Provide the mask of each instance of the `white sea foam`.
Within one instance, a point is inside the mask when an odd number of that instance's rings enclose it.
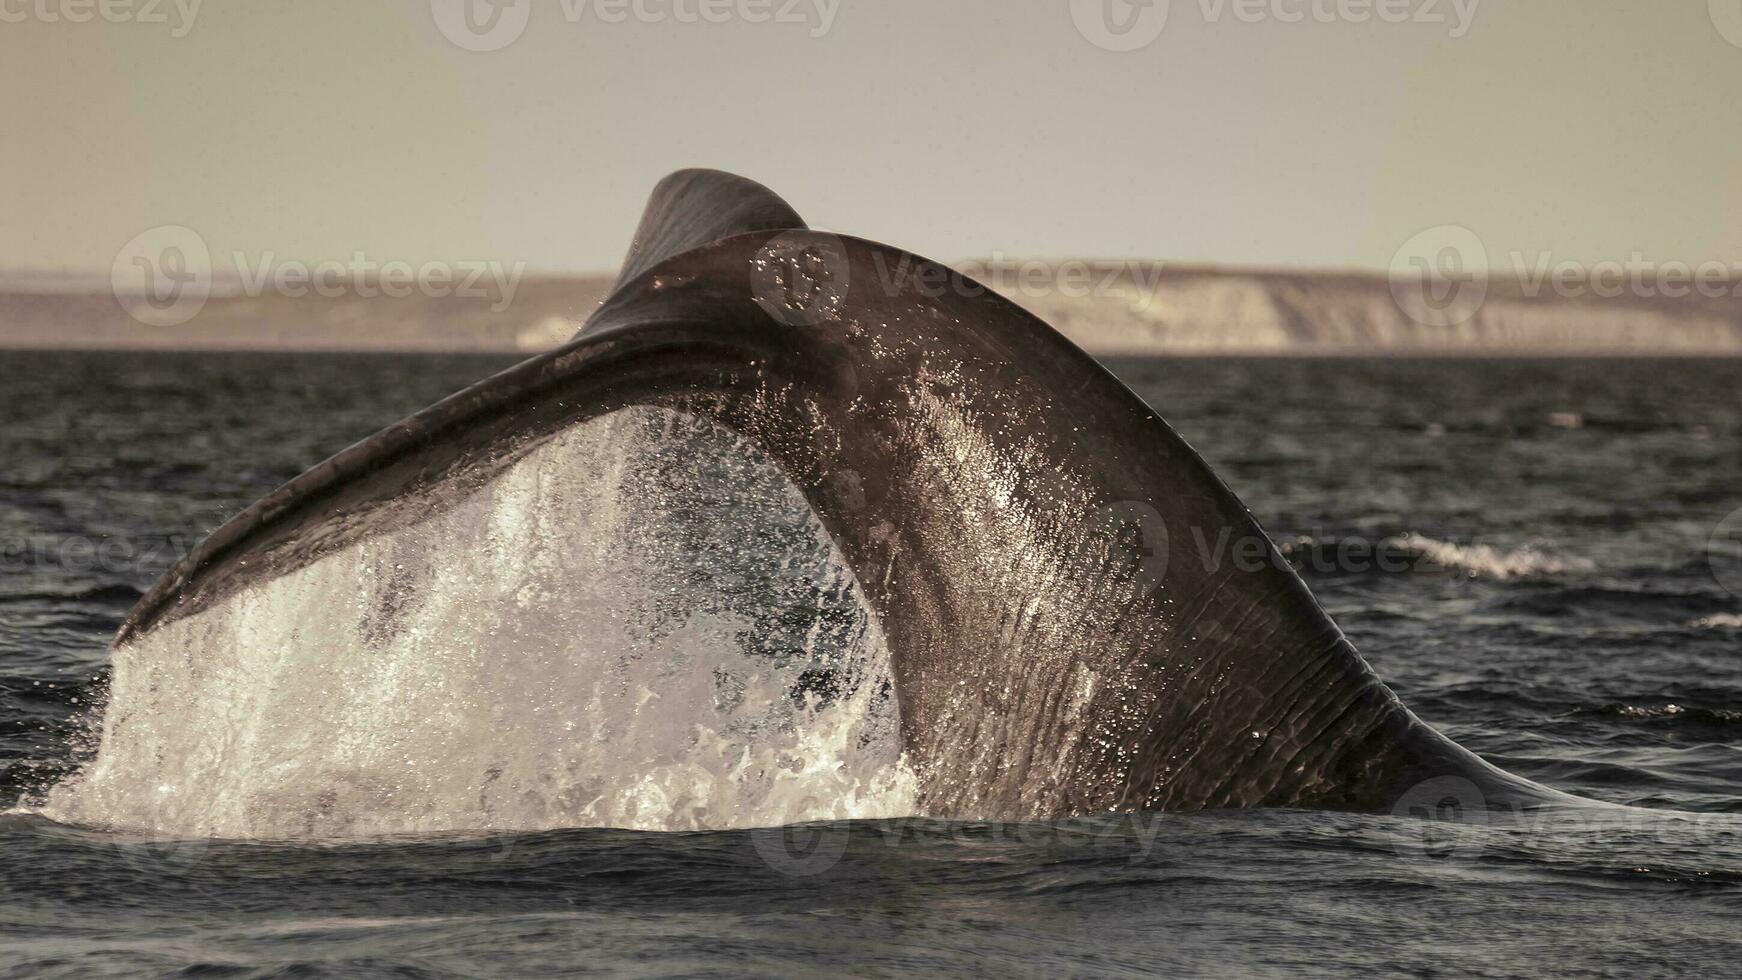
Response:
[[[741,441],[683,415],[637,409],[565,432],[450,509],[412,528],[376,537],[163,628],[116,653],[99,754],[85,771],[52,791],[42,809],[52,819],[156,832],[232,838],[333,838],[399,833],[604,826],[659,830],[773,825],[803,820],[906,815],[914,811],[914,779],[902,761],[886,649],[844,565],[793,486]]]
[[[1691,628],[1702,629],[1742,629],[1742,614],[1724,613],[1701,618],[1693,621],[1688,624]]]
[[[1533,546],[1504,550],[1483,544],[1460,544],[1443,541],[1414,533],[1410,533],[1389,540],[1395,545],[1440,567],[1462,572],[1472,577],[1508,581],[1571,573],[1583,573],[1594,570],[1594,564],[1587,559],[1556,556]]]

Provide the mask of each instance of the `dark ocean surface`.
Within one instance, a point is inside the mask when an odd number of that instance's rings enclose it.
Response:
[[[1095,818],[1016,826],[922,820],[853,821],[778,829],[665,833],[591,829],[409,840],[284,843],[177,839],[58,824],[29,812],[28,801],[78,766],[102,700],[109,637],[152,579],[229,515],[343,446],[507,364],[500,356],[1,353],[0,360],[0,808],[0,826],[0,976],[533,976],[559,974],[766,975],[1110,975],[1727,976],[1742,962],[1742,448],[1742,361],[1226,360],[1121,360],[1111,366],[1180,430],[1251,507],[1374,668],[1421,717],[1502,768],[1571,793],[1637,808],[1494,815],[1483,825],[1409,816],[1277,811]]]

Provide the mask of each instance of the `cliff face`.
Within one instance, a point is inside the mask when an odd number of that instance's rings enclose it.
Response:
[[[1089,291],[1049,288],[1044,284],[1001,285],[1000,291],[1071,335],[1080,344],[1098,353],[1407,354],[1742,354],[1742,300],[1730,282],[1710,290],[1726,296],[1567,296],[1546,287],[1531,289],[1519,282],[1491,281],[1443,306],[1424,299],[1420,285],[1368,274],[1192,269],[1159,271],[1128,270],[1110,286]]]
[[[968,262],[962,269],[1058,327],[1091,352],[1109,354],[1507,354],[1742,355],[1742,283],[1713,283],[1691,296],[1565,294],[1578,290],[1495,280],[1447,307],[1426,301],[1413,283],[1396,284],[1377,274],[1193,268],[1128,263],[1036,262],[993,266]],[[537,351],[565,342],[606,294],[612,276],[527,279],[506,305],[489,297],[216,295],[188,322],[168,327],[146,326],[110,294],[0,288],[0,348],[146,348]]]

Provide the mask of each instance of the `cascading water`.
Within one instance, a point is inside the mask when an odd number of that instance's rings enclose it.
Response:
[[[487,484],[410,527],[378,535],[153,632],[116,651],[99,752],[81,773],[50,791],[41,809],[53,819],[168,834],[245,838],[338,838],[384,834],[602,826],[663,830],[773,825],[804,820],[907,815],[915,809],[915,780],[903,762],[887,650],[849,572],[794,485],[749,445],[707,422],[664,410],[630,409],[564,432],[534,449]]]

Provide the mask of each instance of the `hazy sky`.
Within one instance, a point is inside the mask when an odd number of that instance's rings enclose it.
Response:
[[[371,261],[504,260],[539,269],[614,268],[650,185],[671,168],[703,164],[741,172],[771,185],[816,225],[887,241],[946,260],[988,255],[1134,257],[1254,264],[1385,267],[1399,245],[1424,227],[1450,222],[1473,229],[1493,256],[1520,249],[1575,260],[1742,261],[1742,0],[1555,0],[1478,0],[1466,32],[1454,0],[1377,0],[1411,22],[1383,23],[1364,0],[1200,0],[1172,0],[1159,36],[1130,52],[1093,44],[1093,3],[934,0],[706,0],[726,24],[697,19],[699,0],[624,1],[622,23],[610,0],[521,0],[498,26],[519,36],[497,51],[468,51],[445,36],[437,20],[471,0],[206,0],[187,23],[184,0],[95,0],[90,23],[79,0],[1,0],[0,268],[106,270],[126,241],[160,223],[193,227],[224,265],[234,253],[307,261],[365,253]],[[1113,46],[1138,42],[1153,18],[1122,35],[1099,28]],[[1145,13],[1112,0],[1114,21]]]

